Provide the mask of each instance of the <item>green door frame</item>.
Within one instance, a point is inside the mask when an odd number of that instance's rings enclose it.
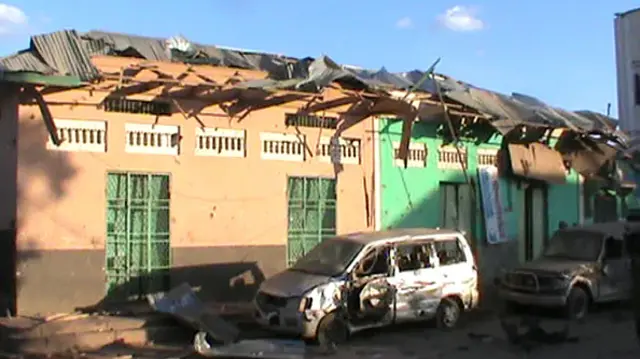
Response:
[[[287,222],[287,243],[286,260],[287,266],[291,265],[300,257],[305,254],[324,239],[336,235],[337,221],[337,179],[329,177],[307,176],[287,176]],[[309,183],[313,181],[318,181],[317,189],[319,191],[323,182],[328,181],[333,182],[333,191],[331,198],[308,198]],[[310,211],[315,211],[317,224],[313,246],[308,248],[306,242],[312,234],[306,227],[307,216]],[[292,185],[295,180],[302,180],[302,198],[298,198],[292,197]],[[301,228],[292,228],[293,214],[296,209],[303,216],[297,218],[303,222]],[[294,254],[291,246],[291,242],[296,239],[301,242],[302,249],[301,253]],[[325,221],[327,213],[333,213],[332,228],[324,228]],[[320,196],[320,191],[316,194]]]
[[[106,174],[107,180],[106,192],[107,206],[106,220],[107,224],[107,231],[105,249],[106,290],[108,295],[120,296],[124,298],[116,298],[126,300],[133,296],[139,297],[145,294],[153,283],[155,270],[163,272],[161,277],[163,290],[169,289],[170,280],[168,271],[171,267],[172,255],[170,240],[170,201],[171,175],[167,173],[158,173],[115,171],[111,171]],[[142,209],[145,216],[146,228],[144,240],[132,238],[132,213],[138,209]],[[166,188],[167,194],[166,199],[154,199],[150,197],[151,178],[156,177],[166,178]],[[126,198],[110,198],[113,193],[110,190],[110,180],[111,176],[126,176],[125,184]],[[154,243],[165,243],[167,247],[167,263],[157,266],[152,261],[151,248]],[[132,188],[131,184],[134,177],[147,177],[144,199],[132,199]],[[166,232],[158,232],[153,230],[150,219],[153,214],[158,215],[159,211],[166,211]],[[110,228],[110,211],[115,210],[125,211],[125,221],[123,229]],[[138,248],[146,250],[145,256],[146,263],[137,263],[137,267],[133,269],[132,251],[136,244]],[[116,262],[118,258],[118,245],[125,245],[125,258],[121,267]],[[131,283],[134,279],[138,280],[136,289]],[[166,240],[157,240],[157,236],[166,237]],[[123,283],[125,288],[118,289]],[[142,204],[135,204],[141,200]],[[118,271],[125,270],[124,274]],[[117,222],[112,224],[117,227]],[[117,197],[120,193],[115,193]]]

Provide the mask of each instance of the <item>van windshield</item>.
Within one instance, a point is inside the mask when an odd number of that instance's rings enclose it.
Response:
[[[596,261],[598,258],[602,249],[603,237],[601,233],[585,230],[573,229],[571,230],[560,230],[555,233],[549,242],[549,244],[544,253],[544,257],[558,258],[583,261]]]
[[[364,245],[358,242],[342,237],[333,237],[325,240],[318,244],[309,252],[298,260],[291,268],[291,270],[303,272],[312,274],[328,276],[336,276],[342,274],[355,257],[362,249]]]

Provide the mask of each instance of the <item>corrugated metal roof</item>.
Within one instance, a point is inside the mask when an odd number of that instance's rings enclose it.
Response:
[[[119,33],[115,33],[93,30],[83,34],[84,39],[101,40],[105,42],[103,43],[109,44],[114,51],[121,52],[125,51],[128,49],[134,49],[147,60],[154,61],[171,61],[165,49],[164,40],[155,38],[145,37]]]
[[[43,35],[34,36],[31,38],[32,46],[44,60],[48,65],[56,69],[59,74],[76,76],[85,81],[90,81],[100,77],[100,73],[92,63],[89,54],[79,38],[76,32],[72,30],[65,30]]]
[[[269,75],[268,86],[275,88],[287,88],[292,86],[292,79],[299,80],[294,82],[297,89],[306,88],[317,90],[330,82],[337,80],[357,83],[361,86],[383,89],[393,88],[402,89],[410,88],[423,77],[424,73],[420,71],[401,73],[391,73],[384,68],[374,71],[346,66],[340,66],[327,57],[296,59],[284,56],[189,43],[195,51],[182,52],[181,48],[171,45],[178,37],[167,40],[126,34],[97,31],[91,31],[81,35],[71,29],[32,37],[31,51],[4,58],[0,61],[9,71],[30,71],[48,74],[74,75],[85,81],[98,78],[100,74],[91,61],[91,56],[98,54],[129,56],[139,56],[152,61],[179,61],[266,71]],[[511,123],[502,130],[507,131],[519,122],[534,125],[575,127],[587,131],[596,129],[608,132],[611,126],[603,126],[604,121],[596,117],[553,108],[529,96],[516,94],[510,96],[479,88],[445,76],[429,78],[421,84],[420,91],[434,93],[436,80],[445,96],[501,120],[509,119]],[[265,85],[252,82],[246,86],[260,86]]]
[[[93,56],[94,55],[108,55],[112,50],[111,46],[107,42],[102,39],[95,39],[81,38],[80,40],[85,49],[89,55]]]
[[[13,71],[20,72],[24,71],[35,72],[49,75],[55,73],[56,71],[41,60],[33,53],[29,51],[27,51],[5,57],[0,59],[0,64],[4,67],[6,71]]]
[[[93,30],[83,34],[84,39],[102,40],[111,46],[113,51],[118,52],[122,52],[132,49],[148,60],[155,61],[171,61],[171,57],[165,45],[165,39],[138,36]],[[265,54],[244,54],[238,51],[218,48],[214,46],[204,45],[192,43],[196,49],[210,58],[210,63],[214,65],[226,66],[250,69],[256,69],[260,68],[260,60],[255,58],[264,56],[273,57]]]

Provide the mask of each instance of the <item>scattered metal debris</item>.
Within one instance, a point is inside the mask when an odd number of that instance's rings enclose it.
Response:
[[[195,335],[194,344],[195,351],[203,356],[210,357],[256,358],[293,359],[300,359],[304,358],[307,351],[304,341],[294,340],[262,339],[241,340],[237,342],[218,346],[213,346],[209,344],[206,332],[200,332]]]
[[[152,308],[159,312],[169,314],[184,322],[199,331],[203,331],[207,333],[217,340],[224,343],[231,343],[236,341],[240,333],[238,328],[212,313],[205,310],[205,306],[199,299],[187,283],[184,283],[166,293],[153,294],[148,296],[148,300]]]
[[[530,316],[525,316],[511,321],[504,317],[500,317],[500,324],[506,335],[509,343],[522,349],[528,352],[538,346],[545,345],[554,345],[575,342],[579,341],[577,337],[573,337],[569,335],[571,325],[567,322],[562,330],[556,331],[548,331],[541,327],[539,318]]]
[[[480,341],[484,343],[489,343],[494,341],[495,339],[494,337],[486,334],[469,332],[467,335],[470,339]]]

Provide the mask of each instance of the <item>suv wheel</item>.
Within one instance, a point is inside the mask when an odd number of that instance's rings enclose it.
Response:
[[[585,290],[579,287],[573,287],[570,292],[567,301],[565,308],[565,313],[568,318],[574,320],[579,320],[584,319],[588,313],[590,301],[589,297]]]

